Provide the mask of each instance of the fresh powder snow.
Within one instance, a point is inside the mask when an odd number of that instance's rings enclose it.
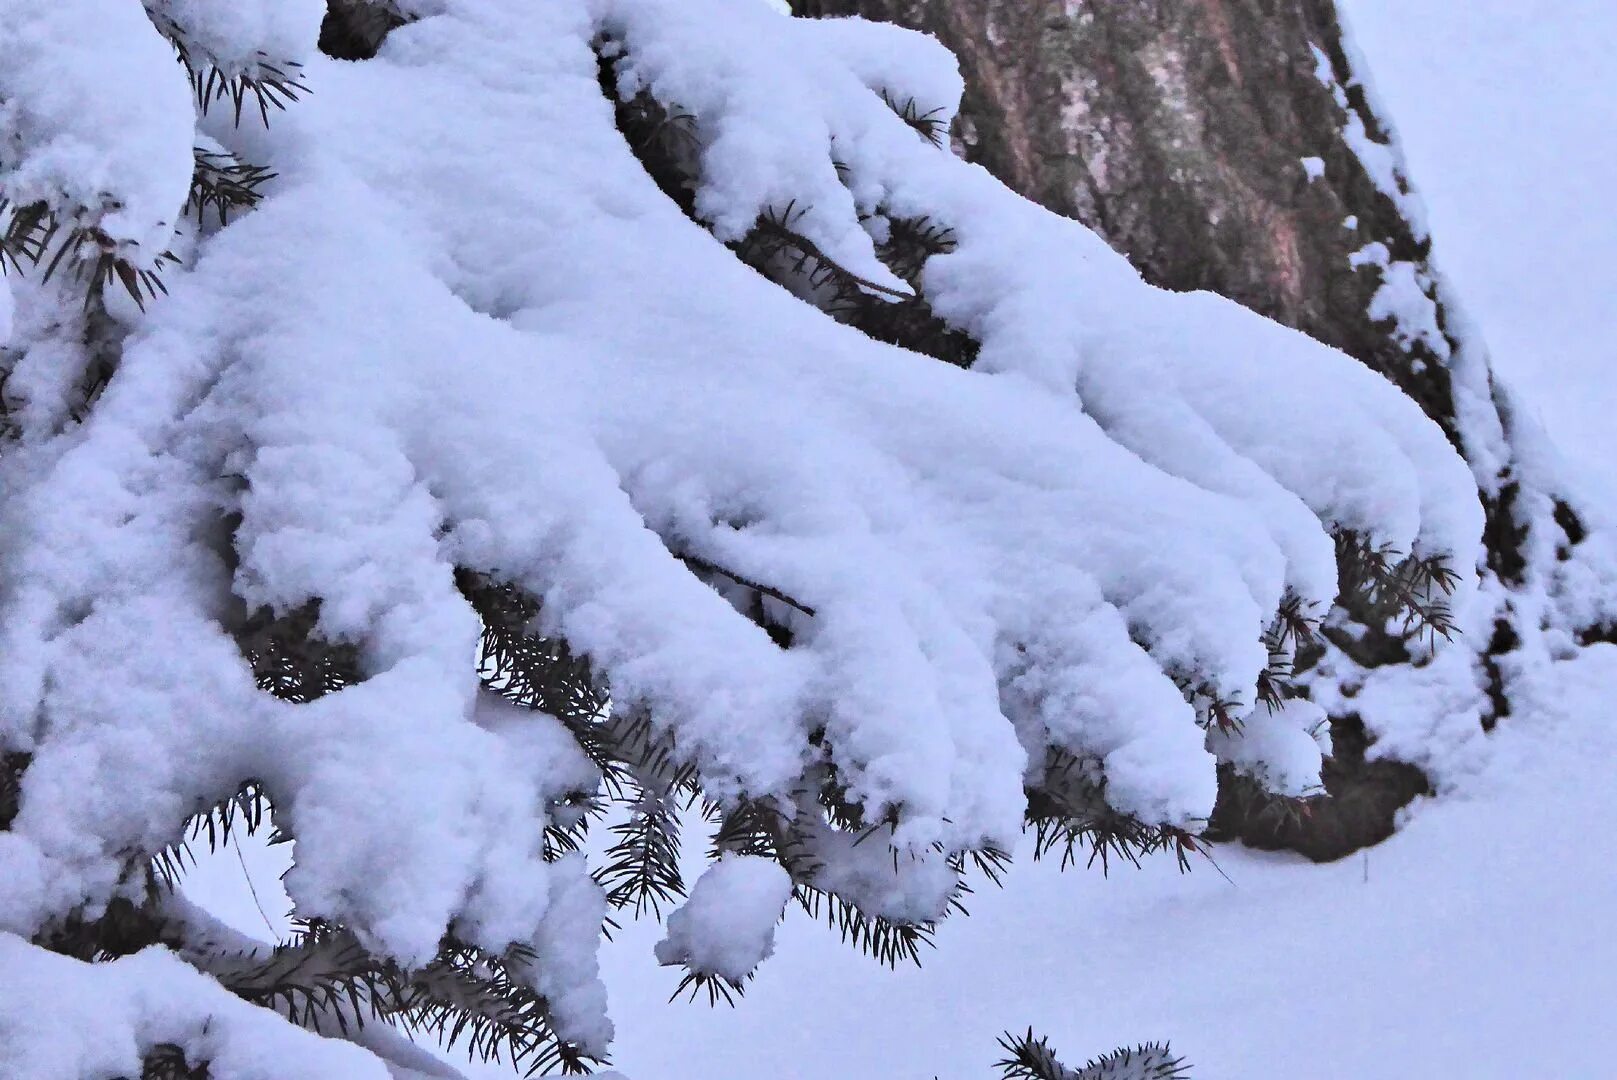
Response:
[[[1299,702],[1271,716],[1255,701],[1267,627],[1288,597],[1326,609],[1338,591],[1332,531],[1453,566],[1456,609],[1473,622],[1482,517],[1473,471],[1408,398],[1350,358],[1211,295],[1154,290],[1087,229],[1028,204],[903,121],[903,102],[948,121],[962,88],[954,59],[929,39],[882,25],[785,19],[756,0],[433,0],[364,64],[317,53],[320,4],[241,3],[228,12],[185,0],[0,0],[0,191],[95,229],[120,260],[163,274],[164,293],[106,302],[104,338],[88,335],[74,277],[8,276],[0,301],[12,440],[0,456],[0,748],[29,755],[18,817],[0,836],[0,959],[36,977],[42,994],[0,1000],[0,1072],[22,1078],[139,1072],[139,1053],[172,1042],[222,1080],[267,1076],[433,1075],[437,1066],[390,1045],[318,1039],[238,1001],[175,957],[150,951],[95,969],[25,943],[50,920],[133,893],[130,854],[162,851],[192,813],[259,779],[297,847],[285,889],[299,916],[341,923],[365,949],[409,967],[429,962],[449,928],[493,954],[518,946],[560,1037],[603,1054],[614,1036],[597,948],[607,905],[582,853],[549,860],[542,841],[558,800],[600,776],[553,718],[513,715],[477,678],[478,617],[454,584],[457,569],[485,574],[542,600],[539,630],[564,637],[609,683],[614,709],[645,712],[718,806],[767,797],[797,811],[816,862],[813,882],[875,916],[938,919],[957,895],[956,853],[1019,843],[1028,773],[1056,749],[1095,764],[1111,807],[1149,824],[1192,828],[1210,814],[1221,759],[1287,793],[1318,786],[1320,713]],[[726,248],[761,220],[779,219],[880,296],[914,291],[877,254],[892,221],[927,219],[951,229],[955,247],[928,260],[919,284],[936,315],[982,344],[971,372],[867,338],[753,272]],[[780,866],[733,855],[704,872],[655,955],[699,973],[741,980],[769,955],[792,882]],[[1487,768],[1463,684],[1470,660],[1439,648],[1426,669],[1432,707],[1366,684],[1366,720],[1390,748],[1447,780]],[[318,636],[356,651],[364,680],[302,705],[263,694],[230,631],[244,611],[293,612],[318,602]],[[600,56],[616,96],[647,95],[690,116],[700,160],[693,221],[657,187],[615,126]],[[305,93],[269,121],[195,106],[166,34],[181,25],[195,54],[228,75],[294,71]],[[198,145],[274,170],[259,205],[224,228],[183,219]],[[791,598],[792,648],[782,648],[695,565]],[[880,844],[829,826],[799,782],[834,772],[850,804],[892,828]],[[90,408],[74,399],[79,373],[115,338],[118,372]],[[1186,686],[1241,704],[1241,732],[1207,733]],[[94,1040],[3,1037],[9,1031],[63,1032],[95,1001]],[[1365,137],[1386,181],[1410,199],[1392,150]]]

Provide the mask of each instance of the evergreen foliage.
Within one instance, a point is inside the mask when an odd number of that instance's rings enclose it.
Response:
[[[1025,1034],[1005,1033],[999,1043],[1007,1056],[996,1065],[1001,1069],[1003,1080],[1181,1080],[1191,1074],[1182,1058],[1175,1057],[1167,1044],[1150,1043],[1131,1048],[1124,1047],[1091,1060],[1077,1070],[1063,1065],[1045,1037],[1037,1037],[1030,1028]]]
[[[519,574],[461,565],[453,586],[479,622],[475,670],[483,692],[540,731],[553,720],[593,777],[546,795],[544,834],[533,838],[549,870],[595,845],[602,853],[591,874],[611,915],[659,918],[689,892],[680,866],[686,828],[701,822],[713,829],[709,861],[736,854],[767,858],[786,871],[796,907],[881,964],[920,963],[942,917],[964,909],[971,874],[998,885],[1010,855],[986,838],[965,847],[903,845],[903,806],[870,812],[842,766],[834,727],[812,715],[800,774],[791,790],[763,793],[716,785],[675,730],[638,701],[614,699],[611,681],[573,647]],[[129,848],[114,898],[48,921],[31,942],[60,955],[100,964],[159,946],[182,958],[242,1001],[278,1012],[296,1025],[339,1039],[370,1023],[390,1024],[528,1071],[584,1072],[607,1061],[604,1051],[580,1038],[544,987],[546,956],[539,944],[478,947],[468,925],[450,924],[434,954],[407,963],[376,948],[370,928],[333,918],[305,918],[291,941],[256,949],[203,923],[176,894],[193,842],[213,849],[269,827],[276,841],[296,841],[297,815],[277,816],[273,775],[231,776],[196,804],[179,806],[164,848]],[[829,255],[804,221],[811,208],[788,200],[727,244],[739,261],[814,308],[867,336],[961,368],[974,367],[984,342],[941,315],[926,290],[928,265],[957,252],[960,242],[950,221],[884,207],[861,222],[876,232],[877,267],[859,274]],[[83,296],[71,333],[87,350],[70,420],[83,419],[117,374],[125,330],[109,313],[108,285],[118,285],[140,310],[166,290],[159,273],[181,262],[172,251],[147,252],[102,228],[119,205],[40,201],[13,206],[0,192],[0,269],[49,281],[68,276]],[[1206,847],[1196,830],[1119,810],[1099,758],[1041,743],[1023,782],[1034,857],[1056,856],[1063,868],[1171,854],[1185,870]],[[232,596],[226,628],[259,690],[284,703],[307,707],[365,687],[378,662],[360,644],[333,633],[324,600],[258,607]],[[1441,555],[1412,555],[1341,529],[1336,546],[1346,606],[1393,628],[1392,639],[1447,636],[1454,627],[1445,599],[1458,580]],[[604,33],[596,41],[599,80],[626,143],[661,190],[695,222],[705,149],[715,137],[694,114],[639,87],[619,93],[623,43]],[[199,117],[226,106],[230,123],[267,125],[311,91],[298,61],[269,55],[220,56],[156,0],[145,6],[187,73]],[[1300,692],[1290,681],[1299,657],[1334,630],[1290,594],[1262,640],[1269,659],[1249,703],[1233,700],[1193,671],[1175,675],[1204,729],[1237,729],[1243,708],[1258,702],[1277,710]],[[250,217],[277,176],[274,162],[254,162],[199,139],[176,247]],[[822,610],[791,592],[664,537],[668,553],[785,651],[818,631]],[[1164,1045],[1121,1050],[1071,1071],[1033,1033],[1005,1039],[1004,1076],[1052,1080],[1171,1080],[1186,1074]],[[409,23],[412,8],[385,0],[330,0],[318,41],[327,55],[359,62],[375,56],[387,34]],[[884,90],[877,96],[933,150],[946,154],[947,106]],[[8,831],[22,810],[32,751],[7,748],[0,760],[0,831]],[[209,1077],[209,1065],[166,1042],[145,1049],[141,1080]],[[749,979],[691,968],[673,992],[733,1004]],[[913,898],[881,899],[875,885],[927,873],[943,900],[930,915]],[[247,545],[240,513],[226,513],[219,545],[232,572]],[[233,474],[211,478],[220,503],[241,499],[247,480]]]

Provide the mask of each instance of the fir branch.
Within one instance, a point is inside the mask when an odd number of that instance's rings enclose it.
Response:
[[[185,69],[197,107],[204,116],[219,102],[229,102],[233,110],[233,123],[239,127],[244,107],[250,102],[256,106],[264,126],[268,126],[271,109],[282,111],[310,90],[302,80],[302,64],[289,59],[275,59],[260,51],[247,65],[230,64],[204,52],[180,24],[167,15],[153,9],[152,0],[147,0],[147,12],[153,24],[175,49],[177,59]]]
[[[704,807],[705,816],[718,822],[708,854],[709,860],[716,860],[726,853],[769,857],[777,860],[791,872],[793,868],[793,837],[784,814],[770,800],[744,798],[726,810],[711,802]]]
[[[1034,830],[1034,859],[1042,859],[1060,851],[1062,871],[1080,863],[1091,868],[1097,861],[1106,875],[1114,857],[1139,867],[1143,858],[1161,852],[1172,852],[1182,872],[1189,871],[1191,855],[1207,855],[1200,839],[1185,829],[1164,825],[1150,825],[1112,808],[1106,801],[1104,782],[1097,767],[1061,750],[1053,750],[1049,758],[1040,784],[1027,790],[1028,804],[1024,827]]]
[[[23,776],[31,762],[33,755],[22,751],[0,751],[0,832],[8,830],[20,809]]]
[[[153,945],[177,946],[181,940],[180,930],[163,915],[164,891],[149,873],[139,902],[126,896],[113,897],[92,919],[84,909],[76,910],[59,919],[34,936],[33,942],[52,951],[87,962],[99,962],[133,954]]]
[[[779,589],[757,582],[695,555],[676,553],[675,557],[692,569],[724,577],[758,593],[776,600],[810,617],[816,616],[816,609],[797,600]]]
[[[544,861],[552,862],[580,850],[589,833],[592,824],[605,814],[609,803],[596,792],[572,792],[559,802],[547,806],[549,822],[545,828],[542,841]]]
[[[274,947],[268,954],[212,955],[191,959],[243,1000],[277,1010],[299,1025],[318,1029],[324,1016],[346,1033],[348,1022],[363,1024],[365,1016],[380,1017],[398,998],[399,988],[388,981],[394,974],[387,963],[370,956],[351,932],[324,922],[303,922],[292,941]]]
[[[943,107],[937,107],[923,112],[913,97],[906,98],[901,105],[888,90],[883,89],[880,93],[881,100],[908,126],[915,130],[919,136],[936,148],[944,148],[948,133],[948,122],[943,118],[946,111]]]
[[[889,968],[906,961],[920,966],[922,949],[933,947],[934,924],[930,922],[904,922],[867,914],[850,901],[814,884],[814,877],[819,868],[804,832],[771,800],[743,799],[721,815],[710,803],[708,816],[721,816],[708,857],[716,859],[726,852],[775,858],[793,879],[793,899],[812,920],[825,922],[841,939]],[[819,789],[811,781],[804,788]],[[807,790],[799,792],[800,800],[808,795]]]
[[[402,1010],[393,1016],[410,1028],[429,1032],[448,1048],[464,1039],[468,1054],[483,1061],[504,1060],[531,1075],[559,1070],[565,1074],[585,1074],[606,1061],[557,1036],[547,1001],[531,989],[523,973],[536,959],[530,950],[517,947],[498,957],[450,939],[433,964],[411,976]]]
[[[1292,683],[1299,668],[1299,654],[1318,643],[1319,620],[1311,615],[1311,607],[1295,594],[1288,592],[1262,638],[1267,658],[1265,668],[1259,674],[1256,687],[1256,698],[1272,712],[1282,708],[1285,700],[1293,694]]]
[[[1091,1060],[1078,1070],[1062,1065],[1045,1037],[1035,1037],[1030,1027],[1023,1035],[1005,1031],[998,1043],[1008,1056],[996,1063],[1004,1080],[1182,1080],[1189,1075],[1189,1068],[1182,1059],[1174,1056],[1167,1044],[1149,1043],[1131,1048],[1125,1047]]]
[[[603,1061],[556,1035],[548,1004],[522,977],[534,958],[532,952],[517,947],[498,957],[448,937],[435,960],[417,971],[407,971],[392,961],[369,954],[350,931],[324,922],[305,923],[295,939],[264,956],[214,957],[201,964],[225,986],[245,1000],[284,1012],[294,1022],[317,1031],[330,1024],[346,1034],[349,1024],[364,1025],[368,1016],[432,1035],[449,1048],[463,1043],[469,1056],[483,1061],[503,1060],[532,1074],[560,1069],[566,1073],[585,1073]]]
[[[994,1066],[1000,1069],[1004,1080],[1076,1080],[1076,1074],[1060,1063],[1045,1037],[1036,1038],[1030,1028],[1021,1036],[1008,1031],[999,1038],[999,1046],[1009,1055]]]
[[[922,949],[935,947],[934,937],[936,926],[931,921],[907,922],[866,914],[851,902],[833,893],[799,882],[794,885],[793,898],[811,919],[824,922],[838,933],[840,939],[888,968],[896,968],[900,963],[909,962],[920,968]]]
[[[483,626],[478,666],[485,685],[518,706],[545,712],[565,725],[583,752],[601,771],[614,791],[630,777],[610,730],[607,692],[585,659],[574,655],[562,639],[532,632],[540,614],[539,601],[520,589],[465,569],[456,573],[457,586],[478,614]]]
[[[953,252],[958,246],[953,230],[924,217],[887,217],[887,237],[878,247],[877,252],[884,264],[918,291],[921,275],[927,261],[935,256]]]
[[[957,874],[963,876],[968,869],[972,869],[981,874],[997,887],[1003,887],[1003,878],[1012,864],[1011,854],[997,847],[990,845],[984,847],[957,853],[951,856],[951,864]]]
[[[1364,622],[1397,623],[1403,635],[1451,638],[1456,631],[1452,611],[1446,600],[1458,583],[1459,576],[1443,559],[1433,556],[1401,555],[1389,545],[1376,545],[1368,539],[1353,532],[1337,531],[1335,539],[1343,603]]]
[[[0,273],[22,273],[24,264],[35,267],[44,256],[47,239],[54,227],[49,205],[42,200],[19,206],[0,195],[0,220],[4,220],[4,228],[0,230]]]
[[[182,1048],[174,1044],[159,1044],[145,1054],[142,1060],[142,1069],[140,1080],[209,1080],[210,1072],[206,1062],[193,1067],[189,1065]]]
[[[0,271],[22,273],[24,267],[45,267],[41,279],[46,284],[61,271],[70,272],[75,281],[85,284],[85,307],[100,297],[108,284],[117,281],[142,311],[147,301],[167,292],[159,274],[164,266],[178,263],[178,258],[170,251],[161,252],[148,262],[140,258],[135,241],[116,240],[99,226],[102,218],[123,208],[112,196],[104,196],[99,206],[77,206],[62,211],[41,200],[18,206],[0,197],[0,215],[6,223],[0,233]]]
[[[196,147],[194,151],[195,166],[185,213],[194,215],[201,226],[211,209],[220,227],[226,225],[231,216],[252,208],[262,197],[259,188],[277,175],[265,168],[240,162],[232,155]]]
[[[729,246],[744,262],[797,295],[807,292],[817,307],[875,339],[917,351],[963,368],[975,362],[979,343],[940,320],[922,296],[875,283],[840,266],[791,225],[803,212],[794,204],[762,216],[747,236]],[[642,90],[626,99],[618,93],[617,63],[621,56],[621,44],[604,36],[596,42],[599,79],[603,93],[614,105],[618,129],[653,181],[695,222],[695,195],[700,177],[703,139],[696,118],[676,105],[667,105]],[[952,232],[927,218],[907,222],[895,222],[889,240],[878,249],[878,256],[913,288],[919,283],[921,265],[932,255],[954,249]],[[924,126],[937,120],[935,114],[918,112],[912,101],[908,107],[914,121]]]
[[[841,266],[827,256],[814,242],[792,228],[792,222],[801,218],[806,211],[797,209],[793,201],[780,211],[769,211],[760,217],[755,227],[757,233],[797,252],[802,260],[810,260],[827,273],[860,290],[886,297],[899,302],[907,302],[915,299],[913,293],[894,289],[869,280]]]
[[[716,1007],[720,1000],[733,1008],[738,998],[745,995],[745,982],[751,978],[751,973],[744,980],[736,980],[720,974],[691,971],[687,969],[667,1001],[672,1002],[689,991],[688,1001],[693,1002],[705,992],[710,1007]]]
[[[618,91],[617,62],[621,57],[621,43],[603,35],[595,43],[598,67],[598,81],[604,96],[614,104],[616,126],[653,181],[690,219],[695,220],[695,192],[702,146],[694,115],[676,106],[667,106],[644,90],[624,98]]]
[[[687,892],[679,866],[680,830],[678,810],[667,797],[645,792],[627,820],[612,827],[609,832],[615,839],[606,851],[604,864],[595,870],[593,876],[606,892],[608,904],[615,909],[631,908],[638,918],[648,909],[660,921],[662,905],[682,899]]]
[[[778,221],[802,215],[792,204],[784,212],[765,216],[749,234],[732,247],[737,256],[760,273],[798,295],[804,295],[821,310],[874,339],[922,353],[962,368],[970,368],[980,347],[974,339],[938,318],[918,288],[922,266],[929,257],[953,249],[952,233],[923,219],[899,226],[877,250],[878,257],[914,288],[912,295],[875,285],[826,258],[814,245]]]
[[[171,890],[177,887],[186,872],[188,861],[193,868],[197,864],[190,845],[205,837],[209,851],[215,852],[232,841],[238,830],[248,836],[254,836],[266,826],[273,808],[270,798],[258,781],[248,780],[232,795],[195,813],[189,820],[180,838],[152,856],[151,866],[160,881]],[[282,843],[288,839],[277,826],[268,841],[272,844]]]
[[[699,781],[695,766],[681,755],[671,735],[654,724],[651,713],[644,708],[630,708],[610,717],[603,726],[604,735],[615,757],[617,786],[612,789],[618,802],[636,806],[645,790],[670,798],[678,796],[691,805],[699,796]]]
[[[295,703],[306,703],[361,681],[358,652],[351,644],[328,642],[317,635],[320,602],[313,601],[279,615],[267,608],[258,610],[236,633],[237,645],[251,665],[259,687],[283,700]]]

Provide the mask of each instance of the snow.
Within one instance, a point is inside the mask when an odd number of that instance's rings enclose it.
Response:
[[[1259,637],[1287,593],[1326,604],[1337,589],[1329,527],[1455,563],[1467,604],[1482,522],[1471,472],[1409,400],[1352,360],[1210,295],[1154,291],[1092,233],[1033,207],[915,134],[871,88],[951,111],[959,73],[928,41],[850,22],[829,28],[782,18],[754,0],[455,0],[391,36],[380,58],[359,65],[307,57],[309,97],[262,128],[208,121],[211,138],[280,174],[257,210],[203,238],[148,311],[129,311],[118,373],[81,426],[45,405],[17,413],[21,433],[0,464],[0,744],[33,753],[15,826],[0,836],[0,928],[26,936],[51,917],[120,892],[129,852],[161,849],[189,814],[259,777],[298,847],[285,887],[299,914],[351,925],[367,947],[409,965],[427,961],[450,925],[489,951],[525,944],[562,1034],[594,1048],[612,1037],[595,952],[605,902],[577,857],[547,864],[541,841],[551,802],[595,778],[551,717],[518,717],[478,687],[475,614],[453,585],[457,567],[485,572],[543,598],[544,621],[609,679],[615,708],[646,708],[716,800],[794,796],[804,769],[832,767],[867,818],[897,817],[890,848],[826,828],[810,835],[819,883],[872,912],[919,919],[941,914],[955,884],[948,853],[1019,836],[1025,773],[1056,747],[1098,763],[1112,806],[1158,824],[1193,825],[1212,808],[1215,760],[1181,682],[1250,702],[1267,654]],[[71,203],[108,189],[122,204],[102,226],[149,252],[184,204],[196,124],[179,70],[133,0],[0,7],[0,118],[25,151],[0,183]],[[792,228],[878,288],[910,290],[875,257],[876,218],[927,217],[953,229],[958,247],[929,261],[920,282],[936,313],[983,342],[973,372],[868,340],[755,274],[717,242],[788,211]],[[767,953],[785,872],[723,859],[670,922],[667,955],[721,974],[749,971]],[[315,601],[320,635],[357,650],[363,682],[305,705],[261,694],[227,627],[246,608],[288,613]],[[692,114],[703,164],[695,224],[656,188],[614,127],[590,42],[604,31],[619,47],[618,92],[647,92]],[[308,54],[314,6],[242,4],[198,23],[217,58]],[[785,650],[676,556],[685,554],[769,585],[813,610]],[[1287,711],[1218,753],[1289,788],[1309,784],[1306,720]],[[36,372],[76,355],[32,316],[12,344]],[[103,1040],[122,1054],[149,1024],[136,986]],[[83,971],[15,947],[70,992],[82,994]],[[166,981],[169,961],[134,957],[129,985]],[[1470,746],[1426,745],[1437,767],[1451,750],[1475,773]],[[194,979],[162,1025],[207,996]],[[26,306],[77,310],[30,285]],[[1105,910],[1071,922],[1108,934]],[[217,1037],[260,1037],[232,1020]]]
[[[194,58],[203,58],[227,77],[239,74],[258,75],[261,62],[271,64],[290,74],[296,73],[284,65],[301,63],[313,53],[325,11],[324,0],[241,0],[227,5],[204,0],[145,0],[146,9],[166,28],[183,28],[184,45]]]
[[[141,265],[147,265],[166,248],[191,182],[193,122],[187,83],[167,44],[137,5],[125,0],[66,0],[41,5],[30,0],[0,1],[0,51],[7,59],[0,72],[0,139],[9,149],[0,167],[0,187],[12,209],[44,199],[65,223],[97,227]]]
[[[1528,10],[1509,0],[1478,0],[1459,21],[1436,5],[1397,4],[1396,0],[1349,0],[1344,4],[1402,133],[1411,170],[1426,194],[1440,257],[1459,294],[1469,302],[1501,368],[1519,390],[1524,409],[1556,434],[1568,468],[1608,494],[1613,486],[1605,463],[1617,456],[1617,431],[1608,419],[1617,412],[1617,384],[1606,375],[1617,361],[1617,342],[1591,331],[1608,318],[1609,253],[1617,243],[1617,216],[1605,211],[1607,178],[1617,171],[1617,142],[1610,135],[1611,80],[1608,43],[1614,15],[1604,0],[1564,0],[1550,8]]]
[[[209,1076],[221,1080],[328,1080],[335,1076],[364,1080],[388,1080],[389,1072],[381,1061],[353,1044],[320,1037],[287,1023],[273,1012],[245,1002],[158,946],[106,963],[93,965],[41,950],[10,934],[0,933],[0,966],[12,987],[26,987],[25,995],[10,994],[0,1005],[0,1073],[12,1080],[60,1080],[67,1077],[140,1075],[142,1055],[163,1043],[180,1047],[192,1065],[207,1061]]]
[[[549,1002],[551,1021],[557,1036],[604,1058],[612,1039],[614,1028],[607,1016],[607,991],[601,979],[596,949],[596,935],[608,913],[603,889],[591,879],[583,855],[574,854],[554,863],[546,913],[533,940],[532,988]]]
[[[662,965],[682,966],[694,974],[719,976],[736,983],[746,978],[773,952],[776,926],[792,893],[792,883],[785,869],[772,859],[756,856],[728,854],[710,864],[691,889],[688,899],[668,917],[666,938],[656,945],[655,956]]]
[[[621,1030],[615,1060],[624,1073],[682,1080],[798,1069],[803,1076],[989,1076],[999,1032],[1034,1027],[1074,1062],[1124,1043],[1169,1039],[1198,1076],[1305,1076],[1321,1080],[1606,1075],[1604,1048],[1582,1036],[1602,1029],[1617,982],[1607,921],[1617,899],[1617,873],[1603,848],[1571,824],[1610,812],[1609,763],[1617,747],[1604,707],[1617,680],[1617,647],[1601,646],[1552,672],[1562,698],[1555,709],[1495,735],[1493,765],[1465,791],[1418,803],[1399,835],[1366,853],[1328,866],[1226,846],[1182,876],[1167,856],[1103,875],[1018,861],[1002,890],[982,888],[968,900],[972,915],[946,922],[922,967],[888,971],[840,944],[828,929],[788,918],[771,957],[735,1009],[666,1003],[673,979],[658,980],[643,953],[656,928],[634,926],[604,954]]]
[[[1396,204],[1401,214],[1412,226],[1418,240],[1428,235],[1423,204],[1411,191],[1401,147],[1386,110],[1381,107],[1366,74],[1369,68],[1353,41],[1346,13],[1338,10],[1344,26],[1343,45],[1349,71],[1339,74],[1329,56],[1317,45],[1313,47],[1316,79],[1330,89],[1338,107],[1344,110],[1343,139],[1358,159],[1376,188]],[[1360,90],[1379,130],[1372,133],[1366,115],[1350,104],[1348,89]]]
[[[1301,699],[1291,699],[1277,709],[1261,706],[1242,719],[1239,730],[1210,729],[1208,736],[1209,747],[1222,761],[1234,765],[1237,771],[1263,781],[1267,790],[1293,796],[1302,796],[1323,791],[1320,775],[1322,756],[1331,749],[1327,713],[1319,704]]]
[[[14,301],[9,280],[0,274],[0,347],[4,347],[9,341],[13,331],[14,309]]]

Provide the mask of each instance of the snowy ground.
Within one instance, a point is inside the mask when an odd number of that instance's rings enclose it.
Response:
[[[1402,834],[1363,857],[1326,867],[1228,849],[1183,878],[1166,862],[1109,877],[1019,863],[1004,890],[979,893],[971,917],[946,924],[924,970],[886,972],[799,917],[788,920],[775,955],[736,1010],[665,1002],[678,977],[654,964],[655,926],[634,926],[605,951],[621,1069],[635,1079],[989,1077],[999,1031],[1034,1025],[1074,1060],[1127,1041],[1169,1037],[1203,1080],[1218,1078],[1609,1077],[1610,1052],[1597,1037],[1617,1000],[1617,947],[1608,923],[1617,906],[1617,876],[1604,826],[1612,809],[1617,730],[1609,715],[1617,680],[1617,648],[1603,647],[1564,667],[1565,706],[1558,715],[1522,717],[1494,738],[1495,766],[1454,795],[1419,807]],[[1617,9],[1604,0],[1564,0],[1537,6],[1506,0],[1347,0],[1347,7],[1428,201],[1440,259],[1493,345],[1499,365],[1553,430],[1571,464],[1592,484],[1612,487],[1606,464],[1617,456],[1617,340],[1609,328],[1617,229],[1604,188],[1617,173],[1617,139],[1608,123],[1617,86],[1603,53],[1617,27]],[[228,852],[197,879],[247,929],[259,918],[240,886],[243,869]],[[273,872],[248,859],[274,917]]]

